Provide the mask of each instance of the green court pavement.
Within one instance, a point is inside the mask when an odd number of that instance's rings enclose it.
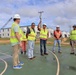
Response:
[[[49,55],[47,56],[40,56],[39,49],[39,45],[36,45],[35,48],[34,53],[36,57],[34,60],[29,60],[26,55],[20,55],[21,62],[22,61],[26,64],[24,64],[22,69],[20,70],[13,70],[12,67],[12,55],[11,57],[12,51],[12,47],[9,45],[0,45],[0,52],[3,52],[1,53],[0,53],[0,57],[4,59],[8,64],[8,67],[5,73],[3,74],[6,75],[56,75],[57,65],[55,57],[49,52]],[[72,55],[70,55],[70,47],[62,47],[62,54],[58,54],[57,51],[57,47],[56,50],[56,54],[59,60],[60,64],[60,75],[76,75],[76,56]],[[4,68],[5,67],[4,63],[0,60],[0,74],[1,72]],[[48,51],[49,50],[52,50],[52,46],[47,46]],[[1,54],[4,53],[9,54],[7,55]]]

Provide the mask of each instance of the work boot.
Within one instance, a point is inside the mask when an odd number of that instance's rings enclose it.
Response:
[[[24,54],[26,54],[26,51],[24,51]]]
[[[35,56],[33,56],[33,59],[37,57]]]
[[[63,53],[60,51],[58,51],[58,53]]]
[[[73,55],[76,53],[72,52],[69,54]]]
[[[35,56],[32,58],[28,58],[31,60],[32,60],[37,57]]]
[[[23,51],[21,51],[21,54],[23,54]]]
[[[48,55],[48,53],[44,53],[44,55]]]
[[[41,54],[41,56],[44,56],[44,54]]]

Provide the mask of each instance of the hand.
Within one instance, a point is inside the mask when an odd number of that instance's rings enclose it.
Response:
[[[20,42],[20,47],[22,47],[22,42]]]

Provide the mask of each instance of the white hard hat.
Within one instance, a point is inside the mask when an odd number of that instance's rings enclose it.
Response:
[[[16,19],[20,19],[20,15],[19,14],[15,14],[13,18]]]
[[[55,26],[60,28],[60,26],[59,25]]]
[[[46,26],[46,23],[44,23],[42,24]]]

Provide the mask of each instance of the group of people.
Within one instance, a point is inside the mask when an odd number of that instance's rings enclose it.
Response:
[[[15,14],[13,18],[13,22],[14,21],[11,28],[11,32],[10,41],[13,48],[13,69],[20,69],[23,67],[20,65],[24,65],[24,63],[22,62],[20,62],[19,57],[19,53],[20,51],[19,50],[21,47],[22,51],[21,49],[21,54],[27,53],[26,52],[26,44],[28,40],[28,46],[27,55],[30,60],[34,59],[35,58],[34,54],[33,50],[34,51],[35,42],[36,38],[35,25],[35,23],[32,23],[30,28],[27,28],[27,32],[25,35],[25,32],[23,32],[19,25],[20,21],[20,19],[21,19],[19,14]],[[48,55],[46,47],[46,43],[49,36],[49,32],[47,28],[46,24],[43,24],[43,27],[41,27],[41,19],[38,25],[38,29],[40,32],[40,54],[41,56]],[[61,53],[61,41],[62,33],[59,26],[56,26],[56,30],[54,32],[54,40],[55,38],[53,49],[52,47],[52,52],[55,53],[55,47],[57,43],[58,45],[58,53]],[[73,31],[71,31],[70,41],[72,49],[71,55],[72,54],[74,54],[74,46],[73,46],[76,42],[75,39],[76,41],[76,36],[73,35],[76,35],[76,31],[74,31],[76,30],[76,26],[74,26],[74,30]]]

